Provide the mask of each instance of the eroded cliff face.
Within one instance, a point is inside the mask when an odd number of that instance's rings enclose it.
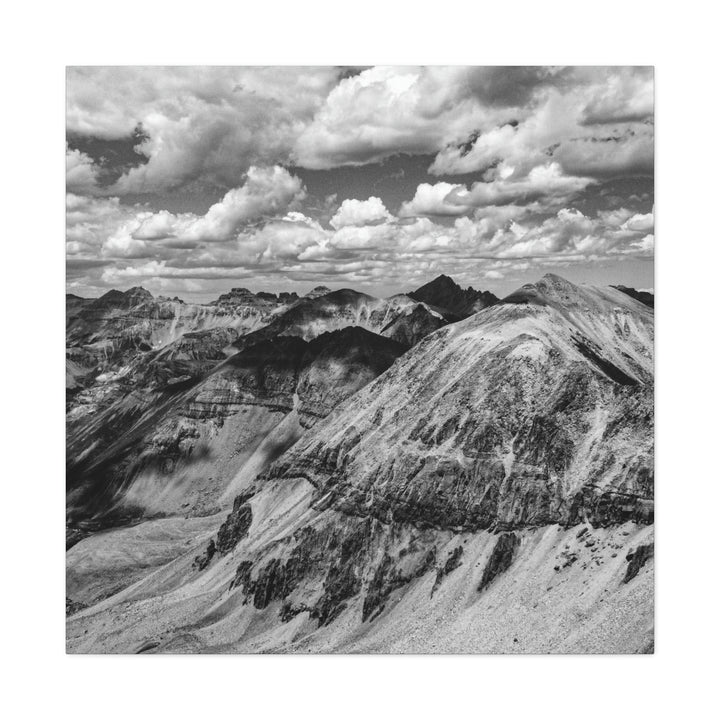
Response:
[[[203,380],[182,391],[166,392],[164,401],[150,408],[140,423],[83,463],[79,461],[70,475],[69,512],[74,521],[173,514],[202,515],[218,511],[233,498],[228,496],[230,486],[236,490],[290,447],[303,433],[337,405],[387,369],[406,348],[397,343],[356,327],[324,334],[309,343],[297,337],[280,337],[253,345],[218,364]]]
[[[646,652],[653,644],[653,310],[618,290],[578,287],[553,275],[462,321],[436,330],[409,349],[356,327],[309,340],[280,334],[248,345],[183,396],[182,409],[162,422],[229,424],[245,412],[278,412],[299,434],[270,461],[247,465],[225,486],[232,507],[217,516],[217,532],[200,536],[181,556],[93,607],[74,609],[67,628],[69,650],[184,652],[208,651],[545,652]],[[68,552],[79,567],[101,540],[88,537]],[[87,603],[93,599],[78,593],[73,601]]]

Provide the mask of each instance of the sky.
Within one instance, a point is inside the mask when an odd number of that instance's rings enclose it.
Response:
[[[203,303],[236,286],[253,290],[306,292],[316,286],[351,287],[380,297],[411,290],[443,273],[461,284],[503,295],[552,271],[574,282],[653,289],[654,225],[654,71],[647,67],[327,67],[68,67],[67,75],[66,140],[66,292],[94,298],[110,289],[142,286],[154,293]]]

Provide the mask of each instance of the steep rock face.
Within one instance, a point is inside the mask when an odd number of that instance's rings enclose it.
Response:
[[[219,364],[205,379],[183,391],[165,393],[163,402],[150,406],[134,425],[113,442],[68,469],[69,509],[76,521],[83,517],[102,517],[108,513],[148,514],[181,512],[206,514],[218,510],[224,492],[232,483],[241,488],[245,478],[243,467],[249,480],[294,443],[301,434],[355,392],[387,369],[406,349],[396,342],[353,326],[333,333],[326,333],[308,343],[298,337],[278,337],[250,347]],[[111,418],[103,417],[102,427],[112,426]]]
[[[316,488],[317,502],[347,513],[440,528],[511,528],[555,523],[572,524],[587,518],[600,524],[651,521],[653,501],[652,368],[653,311],[616,290],[578,287],[551,275],[540,282],[466,320],[435,332],[406,354],[387,373],[356,395],[333,419],[297,445],[273,466],[270,475],[275,478],[306,477]],[[592,348],[592,357],[577,347]]]
[[[478,590],[482,592],[496,577],[510,568],[521,542],[517,534],[513,533],[505,533],[500,535],[494,547],[484,571]]]
[[[223,528],[240,528],[227,555],[208,551],[208,539],[202,539],[203,557],[192,548],[185,556],[96,607],[76,613],[68,625],[69,652],[132,652],[149,642],[156,643],[156,652],[589,652],[644,652],[652,635],[652,557],[630,583],[623,582],[627,564],[623,551],[652,543],[652,528],[627,524],[609,528],[595,528],[580,537],[577,528],[564,530],[560,527],[527,528],[498,536],[483,530],[471,533],[419,528],[407,523],[385,523],[375,518],[353,516],[312,506],[311,492],[301,480],[267,482],[254,494],[239,502]],[[561,568],[563,554],[570,554],[576,561]]]
[[[463,289],[449,277],[445,275],[441,275],[413,292],[407,293],[411,298],[444,309],[460,318],[465,318],[477,312],[498,302],[498,297],[487,291],[476,291],[471,287]]]
[[[430,309],[425,304],[419,304],[409,312],[398,316],[381,329],[381,334],[409,347],[413,346],[425,337],[436,330],[448,324],[447,319],[437,312]]]
[[[188,304],[178,299],[155,298],[141,287],[123,292],[114,290],[95,300],[69,301],[67,337],[66,363],[67,371],[67,455],[69,476],[74,475],[76,466],[84,464],[90,454],[101,454],[135,425],[156,416],[158,409],[174,402],[174,396],[196,384],[220,362],[233,352],[231,345],[240,335],[263,325],[288,306],[273,295],[271,301],[251,294],[235,293],[233,302],[205,305]]]
[[[626,557],[628,564],[627,570],[623,579],[623,583],[628,583],[639,574],[640,571],[654,555],[654,542],[649,544],[641,545],[628,553]]]

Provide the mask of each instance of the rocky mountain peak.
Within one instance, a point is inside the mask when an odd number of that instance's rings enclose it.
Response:
[[[451,277],[441,274],[436,278],[407,295],[413,299],[444,309],[460,317],[466,317],[482,309],[498,302],[498,298],[493,294],[487,291],[477,291],[471,286],[463,290]]]
[[[137,286],[124,291],[112,289],[92,302],[94,308],[109,308],[126,309],[134,307],[153,300],[152,294],[144,288]]]
[[[312,299],[326,295],[330,293],[331,289],[325,286],[317,286],[309,292],[302,297]]]

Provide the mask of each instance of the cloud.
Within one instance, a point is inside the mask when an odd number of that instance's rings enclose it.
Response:
[[[141,280],[156,290],[198,292],[228,278],[260,277],[277,289],[295,282],[359,284],[376,282],[404,288],[437,272],[496,281],[538,264],[603,262],[653,257],[654,224],[648,183],[629,176],[653,174],[652,70],[647,68],[544,68],[382,67],[353,69],[301,68],[71,68],[68,72],[68,131],[72,145],[67,151],[67,253],[72,265],[72,282],[99,288]],[[386,167],[354,171],[339,168],[374,163],[408,152],[422,158],[395,157]],[[183,197],[204,209],[210,196],[218,200],[205,212],[182,212]],[[143,162],[133,163],[132,143]]]
[[[453,191],[450,201],[457,201],[467,205],[481,207],[489,205],[501,205],[519,201],[531,202],[540,198],[562,199],[571,197],[587,187],[593,180],[589,178],[564,175],[558,163],[550,162],[535,167],[524,177],[515,178],[513,167],[502,165],[491,172],[489,182],[474,183],[469,191]]]
[[[73,255],[83,262],[117,260],[110,265],[87,265],[109,287],[145,278],[168,291],[180,292],[180,280],[201,283],[246,277],[265,278],[267,282],[330,282],[333,278],[344,283],[394,282],[403,287],[435,270],[468,277],[471,269],[487,280],[497,280],[509,270],[525,267],[528,262],[579,263],[622,257],[647,258],[653,255],[652,214],[640,214],[625,208],[588,215],[573,207],[564,207],[550,215],[532,204],[486,206],[476,210],[474,216],[457,216],[449,226],[423,215],[399,221],[370,201],[350,201],[346,206],[353,224],[339,222],[329,230],[296,209],[254,225],[245,225],[225,242],[183,241],[181,234],[169,241],[160,237],[177,219],[138,208],[125,208],[115,200],[73,197],[69,202],[69,214],[75,228],[87,225],[109,234],[98,244],[83,244],[84,251]]]
[[[203,215],[189,213],[175,214],[164,210],[153,212],[141,206],[123,206],[117,197],[101,198],[68,194],[66,217],[66,251],[68,255],[94,254],[104,258],[134,259],[171,256],[171,251],[189,251],[208,243],[224,243],[236,238],[247,223],[284,214],[306,194],[302,182],[283,168],[275,166],[270,168],[250,168],[242,185],[228,192]],[[291,211],[287,216],[287,225],[297,228],[302,221],[309,225],[315,222],[299,213]]]
[[[329,94],[309,125],[301,132],[293,148],[293,157],[296,163],[304,167],[319,169],[376,162],[398,153],[434,153],[448,143],[464,137],[476,128],[513,115],[505,105],[498,85],[502,85],[488,68],[436,67],[414,68],[374,67],[338,83]],[[483,90],[497,106],[483,103]]]
[[[77,150],[72,150],[66,147],[66,188],[68,192],[77,193],[89,193],[95,191],[98,186],[99,169],[95,166],[92,159],[88,155]]]
[[[85,253],[97,253],[108,236],[115,232],[121,224],[135,217],[137,211],[132,208],[125,208],[121,206],[118,198],[95,198],[68,193],[66,197],[66,252],[70,255],[79,255]]]
[[[440,150],[430,168],[430,172],[439,175],[482,172],[501,163],[512,166],[519,177],[551,158],[559,163],[564,174],[597,177],[652,173],[653,145],[653,129],[650,123],[653,107],[653,81],[651,68],[575,68],[557,84],[540,86],[530,103],[523,108],[512,121],[479,128],[468,139],[448,145]]]
[[[460,203],[457,199],[457,195],[468,191],[464,185],[441,182],[432,185],[426,182],[418,185],[413,199],[402,203],[399,213],[400,217],[409,217],[421,215],[442,215],[455,216],[467,213],[472,207]]]
[[[186,186],[235,187],[250,166],[294,163],[303,168],[324,169],[378,162],[398,153],[437,154],[430,171],[442,175],[484,171],[501,161],[513,166],[519,176],[553,156],[566,173],[599,176],[651,171],[653,90],[652,68],[440,67],[375,67],[346,73],[340,68],[181,68],[69,68],[68,73],[67,132],[85,137],[116,139],[137,136],[136,150],[147,162],[128,169],[110,187],[93,189],[111,195],[164,192]],[[84,157],[73,157],[76,190],[93,188],[96,172]]]
[[[654,110],[654,74],[652,66],[643,68],[622,68],[614,73],[608,73],[604,82],[595,87],[591,96],[582,111],[582,123],[587,125],[598,124],[610,124],[632,122],[640,122],[653,119]]]
[[[340,68],[256,68],[182,67],[168,68],[146,67],[77,67],[68,69],[67,96],[67,129],[70,134],[106,139],[127,138],[139,127],[143,134],[136,148],[149,162],[125,171],[115,183],[104,191],[111,195],[134,193],[160,193],[190,184],[202,184],[223,188],[236,186],[250,166],[287,162],[295,140],[312,118],[342,73]]]
[[[220,201],[212,205],[204,215],[200,216],[190,213],[176,215],[165,211],[137,214],[136,226],[128,229],[129,233],[134,240],[156,240],[166,238],[174,238],[189,242],[224,242],[234,237],[242,226],[250,221],[283,213],[306,195],[302,182],[283,168],[276,166],[267,169],[251,166],[248,171],[243,185],[228,191]]]
[[[540,210],[540,206],[535,201],[542,200],[545,204],[565,202],[594,182],[592,179],[564,175],[558,163],[550,162],[533,168],[526,177],[514,178],[514,168],[502,165],[485,174],[489,181],[475,183],[468,189],[465,185],[440,182],[433,185],[426,183],[419,184],[412,200],[402,203],[399,213],[400,217],[427,216],[459,216],[469,214],[476,208],[492,208],[496,214],[498,207],[522,202],[528,209]],[[518,214],[516,207],[511,214]]]
[[[624,222],[622,226],[623,229],[635,232],[652,233],[654,230],[654,213],[648,213],[646,214],[635,214]]]
[[[654,236],[625,223],[608,223],[604,215],[589,216],[569,206],[548,217],[529,215],[518,220],[492,213],[483,218],[457,217],[451,226],[441,225],[424,216],[404,222],[389,220],[373,225],[349,225],[336,229],[324,229],[297,211],[243,231],[232,242],[206,244],[170,256],[154,242],[135,245],[125,232],[113,236],[114,252],[124,254],[124,264],[120,262],[94,269],[105,286],[127,286],[140,283],[167,292],[180,292],[187,282],[202,288],[224,288],[222,281],[250,278],[262,280],[269,288],[296,282],[355,284],[387,283],[409,288],[430,274],[444,271],[466,282],[493,281],[546,264],[557,266],[579,264],[606,259],[653,257]],[[153,257],[142,257],[150,250]]]
[[[344,200],[334,216],[331,218],[330,223],[336,230],[348,226],[360,226],[378,223],[392,219],[392,216],[386,208],[380,198],[371,195],[366,201],[361,201],[354,199],[348,199]]]

